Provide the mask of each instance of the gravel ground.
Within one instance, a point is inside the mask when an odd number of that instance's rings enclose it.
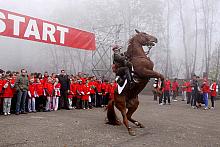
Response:
[[[63,110],[55,112],[42,112],[16,116],[15,115],[7,116],[0,116],[0,147],[30,147],[34,146],[39,147],[49,146],[53,147],[57,146],[64,147],[106,147],[110,146],[115,147],[181,147],[220,147],[220,101],[216,101],[216,109],[212,110],[193,109],[180,100],[177,102],[173,102],[169,105],[159,106],[158,103],[152,100],[153,96],[140,95],[140,106],[133,116],[147,127],[143,129],[135,127],[132,123],[131,125],[134,129],[136,133],[136,136],[130,136],[124,126],[112,126],[105,123],[106,113],[104,109],[80,110]]]

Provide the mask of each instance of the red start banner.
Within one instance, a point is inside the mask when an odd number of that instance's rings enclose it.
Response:
[[[5,36],[23,39],[28,40],[53,44],[64,46],[81,49],[90,50],[94,50],[96,49],[95,40],[95,35],[92,33],[68,27],[54,23],[39,19],[19,14],[0,9],[0,35]]]

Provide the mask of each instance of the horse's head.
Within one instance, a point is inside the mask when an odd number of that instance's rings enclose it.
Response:
[[[151,47],[155,45],[158,41],[157,38],[144,32],[141,32],[135,29],[135,30],[137,34],[135,36],[136,41],[138,41],[142,46],[146,46]]]

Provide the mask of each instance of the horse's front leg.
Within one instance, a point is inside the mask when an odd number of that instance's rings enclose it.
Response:
[[[123,122],[126,127],[127,128],[130,135],[135,136],[135,133],[129,125],[128,123],[128,119],[126,114],[126,110],[125,97],[121,97],[120,101],[122,102],[116,102],[115,105],[117,109],[121,112],[123,118]]]
[[[147,69],[148,68],[145,68],[141,69],[140,71],[140,69],[136,71],[139,71],[138,74],[140,77],[145,78],[145,77],[148,78],[156,78],[161,79],[161,89],[160,89],[161,91],[163,86],[164,88],[164,79],[165,79],[163,75],[155,71]]]
[[[141,71],[137,73],[141,76],[139,77],[143,77],[144,79],[144,77],[149,78],[159,78],[163,81],[164,80],[164,76],[161,74],[155,71],[144,68],[140,70]]]
[[[126,110],[125,110],[121,111],[121,113],[123,118],[123,122],[126,127],[127,127],[128,131],[131,136],[135,136],[136,135],[132,128],[130,127],[128,123],[128,119],[126,114]]]
[[[127,114],[126,114],[129,121],[130,121],[136,125],[137,126],[141,128],[145,128],[145,126],[141,124],[141,123],[136,120],[135,121],[132,117],[133,113],[137,110],[139,104],[138,97],[132,99],[132,104],[131,102],[132,106],[131,104],[128,108]]]

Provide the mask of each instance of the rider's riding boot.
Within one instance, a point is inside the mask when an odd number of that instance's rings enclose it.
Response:
[[[127,74],[126,75],[130,85],[130,89],[131,89],[135,86],[135,82],[134,82],[132,77],[129,71],[125,73]]]

